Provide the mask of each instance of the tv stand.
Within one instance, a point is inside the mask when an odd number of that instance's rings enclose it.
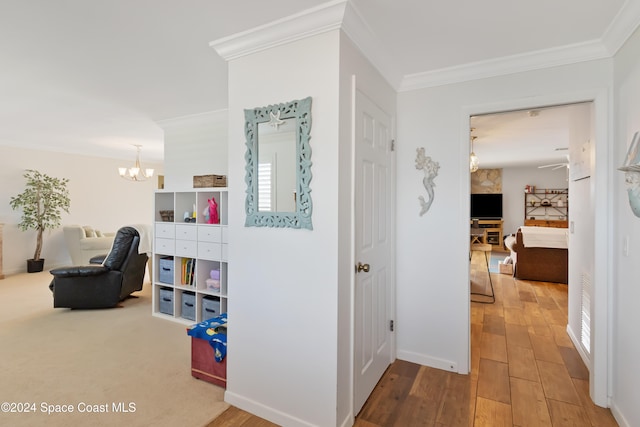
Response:
[[[478,219],[478,226],[486,231],[486,241],[483,241],[483,243],[487,243],[492,245],[494,250],[502,250],[503,246],[503,219]],[[472,224],[473,220],[470,220],[470,224]]]

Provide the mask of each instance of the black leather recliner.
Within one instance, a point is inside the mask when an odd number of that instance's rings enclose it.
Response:
[[[148,258],[147,254],[138,254],[138,248],[140,237],[137,230],[132,227],[121,227],[116,234],[112,248],[101,265],[97,264],[57,268],[49,271],[54,277],[49,287],[53,293],[54,307],[83,308],[106,308],[115,306],[133,292],[142,290],[146,265]]]

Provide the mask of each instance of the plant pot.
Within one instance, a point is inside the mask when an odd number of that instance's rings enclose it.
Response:
[[[46,261],[42,258],[38,260],[30,259],[27,260],[27,272],[30,273],[41,272],[43,271],[44,261]]]

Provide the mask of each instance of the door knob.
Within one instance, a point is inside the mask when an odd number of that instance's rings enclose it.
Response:
[[[369,272],[370,268],[370,265],[368,264],[363,264],[359,262],[357,266],[356,267],[356,271],[357,273],[362,272]]]

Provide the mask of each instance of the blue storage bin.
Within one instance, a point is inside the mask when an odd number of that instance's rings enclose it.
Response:
[[[173,289],[165,288],[161,288],[159,291],[159,312],[169,315],[173,315],[174,304],[173,300],[174,294]]]
[[[181,295],[181,317],[190,320],[195,321],[196,317],[195,308],[195,294],[191,292],[183,292]]]
[[[219,316],[221,313],[221,307],[220,298],[210,296],[202,297],[202,321],[209,319]]]
[[[173,257],[164,257],[160,259],[159,266],[159,282],[170,284],[174,284],[174,264]]]

